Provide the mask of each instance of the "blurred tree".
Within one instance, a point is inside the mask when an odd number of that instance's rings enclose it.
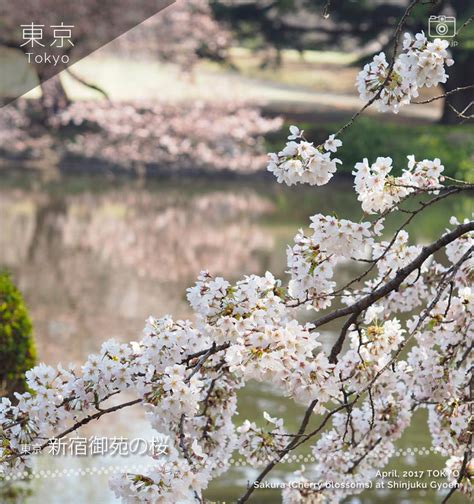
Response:
[[[0,276],[0,396],[10,395],[15,391],[23,392],[26,385],[24,375],[26,371],[35,365],[36,354],[32,332],[32,326],[22,296],[11,280],[8,274],[3,272]]]
[[[63,55],[70,58],[70,65],[146,20],[144,33],[152,36],[154,40],[154,54],[157,59],[174,61],[183,66],[189,66],[197,57],[213,57],[221,60],[230,39],[229,33],[220,25],[214,19],[208,0],[179,0],[163,12],[158,12],[173,2],[169,0],[143,0],[134,4],[132,9],[128,0],[84,0],[77,2],[68,2],[66,7],[64,0],[34,0],[13,4],[0,0],[0,45],[22,51],[26,53],[33,51],[33,45],[39,52],[45,52],[52,44],[50,39],[53,26],[61,22],[71,27],[71,43],[65,42],[62,47],[57,44],[54,48],[55,55]],[[47,117],[63,110],[68,106],[69,100],[59,78],[54,76],[69,65],[54,65],[49,61],[37,63],[31,57],[31,64],[39,78],[42,91],[41,105]],[[26,42],[22,25],[34,23],[38,30],[42,30],[40,39],[35,44]],[[105,94],[103,90],[79,77],[73,71],[70,75],[81,83]]]
[[[210,0],[216,18],[229,24],[243,43],[254,48],[276,48],[276,63],[280,62],[282,49],[291,48],[301,51],[305,49],[352,49],[356,41],[366,54],[358,63],[370,58],[379,50],[390,51],[393,41],[391,35],[411,0],[363,0],[357,1],[341,0],[269,0]],[[422,30],[429,34],[429,16],[447,15],[456,17],[458,28],[474,13],[474,3],[470,0],[433,0],[433,2],[424,2],[420,1],[407,20],[405,28],[414,32]],[[455,39],[458,45],[450,48],[457,63],[449,71],[450,77],[444,89],[449,90],[474,83],[474,47],[472,43],[474,32],[474,23],[464,27]],[[461,112],[473,100],[472,89],[452,95],[448,101]],[[460,118],[446,103],[441,121],[445,123],[458,123]]]

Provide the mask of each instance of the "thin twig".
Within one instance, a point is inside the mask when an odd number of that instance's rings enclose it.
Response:
[[[87,416],[66,430],[51,439],[53,439],[61,439],[85,425],[89,423],[94,420],[97,420],[104,415],[142,402],[142,398],[138,398],[121,404],[104,409],[92,415]],[[25,451],[20,454],[16,454],[9,457],[4,458],[1,462],[7,462],[15,459],[22,456],[30,455],[33,452],[29,451]],[[38,448],[35,449],[41,451],[50,445],[51,440],[50,438]]]
[[[425,100],[419,101],[412,101],[411,104],[417,104],[419,105],[424,104],[428,104],[440,99],[442,99],[452,95],[458,92],[467,90],[472,89],[474,89],[474,84],[470,85],[469,85],[461,87],[448,91],[445,93]]]
[[[400,20],[395,31],[393,39],[394,39],[394,43],[391,61],[388,67],[386,77],[375,95],[368,101],[364,105],[360,110],[353,114],[349,121],[340,128],[335,134],[336,138],[344,131],[353,124],[355,120],[381,96],[381,94],[391,79],[396,59],[396,55],[398,50],[401,33],[408,17],[415,6],[421,0],[412,0],[405,11]]]

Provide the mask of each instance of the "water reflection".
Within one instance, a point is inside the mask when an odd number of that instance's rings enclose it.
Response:
[[[246,272],[261,272],[262,257],[270,255],[274,245],[273,234],[257,225],[258,218],[273,211],[273,203],[251,190],[228,192],[218,190],[206,193],[181,192],[179,187],[155,192],[121,187],[105,187],[103,192],[66,193],[56,188],[53,192],[3,189],[0,193],[0,263],[13,271],[31,309],[42,358],[53,363],[64,356],[64,347],[72,350],[71,358],[80,359],[96,348],[95,342],[111,336],[127,339],[136,338],[148,314],[172,313],[179,317],[190,316],[189,309],[184,300],[184,291],[193,281],[200,269],[207,268],[214,273],[236,278]]]
[[[43,183],[34,177],[11,178],[5,176],[0,183],[0,266],[9,268],[24,294],[33,320],[40,358],[49,363],[72,361],[80,362],[99,347],[103,340],[112,337],[125,341],[138,338],[145,318],[151,314],[159,316],[169,312],[178,318],[191,316],[184,294],[185,288],[192,284],[199,270],[204,268],[230,279],[236,279],[247,273],[262,274],[267,268],[282,277],[285,269],[285,245],[291,241],[296,229],[308,225],[308,216],[318,212],[331,213],[355,219],[361,214],[348,180],[321,190],[305,187],[290,189],[265,180],[248,182],[220,182],[189,180],[166,181],[143,184],[83,178],[72,178]],[[105,483],[107,475],[75,476],[36,481],[29,502],[115,502]],[[417,241],[429,241],[445,227],[449,215],[472,211],[472,199],[458,197],[426,212],[411,229]],[[269,389],[255,387],[240,400],[242,415],[253,415],[257,406],[286,417],[291,427],[295,425],[297,409]],[[91,427],[84,435],[136,436],[150,433],[139,407]],[[234,469],[228,477],[213,485],[212,497],[231,500],[238,496],[235,483],[245,481],[248,473]],[[38,466],[50,469],[66,466],[86,469],[91,466],[114,465],[125,461],[92,461],[88,458],[62,460],[45,457],[38,460]],[[383,498],[388,502],[432,502],[429,496],[412,494],[397,493]],[[414,439],[419,447],[428,443],[426,430],[415,427],[404,442],[410,444]],[[262,492],[261,502],[275,502],[279,498],[275,494]],[[340,280],[347,280],[354,270],[343,267]],[[377,502],[378,497],[368,496],[364,502]],[[421,462],[431,468],[435,458]],[[397,225],[397,221],[388,221],[388,230]]]

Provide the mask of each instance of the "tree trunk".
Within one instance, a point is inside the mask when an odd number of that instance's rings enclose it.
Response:
[[[59,74],[41,82],[41,87],[42,95],[40,101],[45,118],[46,121],[58,113],[64,110],[70,103],[70,101],[61,82]]]
[[[448,48],[452,54],[455,64],[446,70],[449,75],[448,82],[444,85],[444,91],[448,91],[458,88],[474,84],[474,52],[469,45],[471,38],[468,26],[452,40],[459,45]],[[472,88],[468,90],[457,92],[445,98],[443,114],[440,122],[444,124],[458,124],[463,120],[447,103],[451,104],[457,111],[461,113],[468,107],[465,114],[468,116],[474,114],[474,103],[470,108],[469,105],[474,101],[474,92]],[[445,3],[452,8],[457,19],[458,25],[468,17],[468,13],[472,11],[472,0],[450,0]]]
[[[449,78],[444,87],[445,92],[458,88],[474,84],[474,54],[471,53],[467,58],[460,58],[457,62],[455,54],[454,56],[456,63],[448,70]],[[462,113],[474,100],[474,89],[468,89],[454,93],[446,98],[444,104],[443,114],[440,121],[443,124],[457,124],[463,120],[458,115],[447,103],[451,104],[458,112]],[[474,104],[465,111],[468,116],[474,114]]]

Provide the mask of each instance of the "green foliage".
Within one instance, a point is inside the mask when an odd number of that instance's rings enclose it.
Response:
[[[25,387],[24,373],[35,365],[36,357],[35,345],[32,335],[32,325],[25,306],[22,296],[11,280],[7,273],[0,273],[0,385],[1,395],[10,394],[14,391],[22,391]]]
[[[355,164],[370,155],[369,162],[373,162],[377,156],[390,156],[394,161],[394,172],[397,176],[407,165],[407,155],[414,153],[416,160],[440,158],[445,168],[444,174],[469,181],[474,181],[474,126],[465,124],[457,126],[452,125],[446,126],[436,124],[422,125],[408,125],[383,122],[370,118],[361,118],[351,127],[346,130],[341,137],[344,145],[337,151],[337,157],[343,161],[343,165],[337,171],[350,174]],[[298,126],[305,130],[305,136],[312,141],[319,143],[325,140],[327,136],[337,130],[340,125],[332,124],[327,124],[320,126],[299,123]],[[275,144],[276,137],[271,137],[271,143]],[[279,144],[275,149],[281,149]]]
[[[27,498],[32,495],[32,489],[26,485],[28,485],[28,481],[20,481],[8,482],[2,481],[0,487],[0,502],[3,504],[21,504],[26,502]]]

